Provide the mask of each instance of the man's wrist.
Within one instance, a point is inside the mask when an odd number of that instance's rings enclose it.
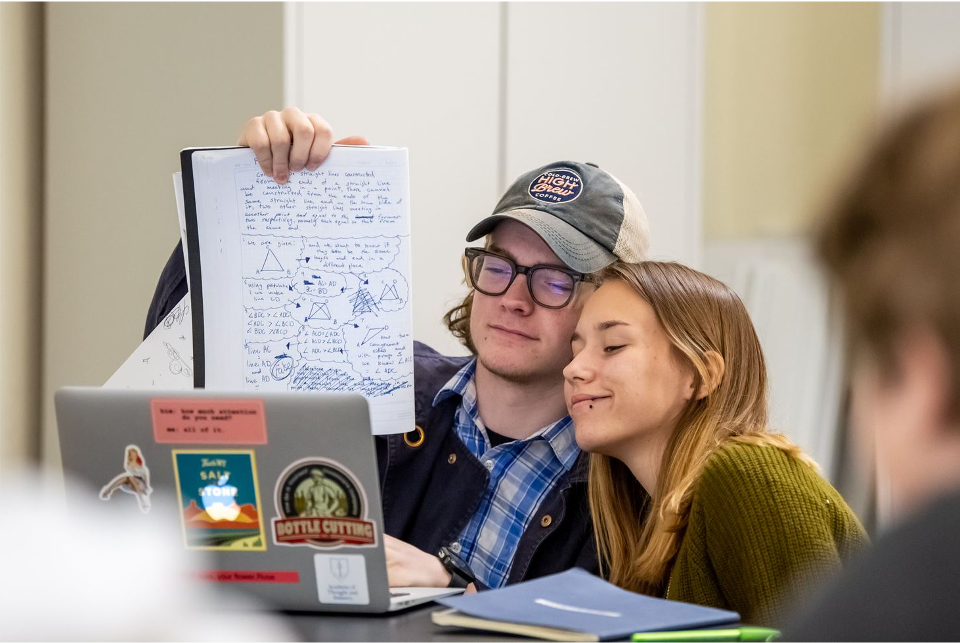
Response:
[[[449,587],[453,576],[450,572],[448,572],[438,557],[434,556],[434,560],[436,569],[436,583],[432,586],[441,587]]]
[[[476,580],[474,574],[465,561],[450,549],[446,547],[441,547],[437,557],[445,571],[450,576],[446,587],[465,588]]]
[[[458,588],[465,589],[470,584],[467,580],[460,576],[456,574],[449,574],[449,581],[445,586],[449,588]]]

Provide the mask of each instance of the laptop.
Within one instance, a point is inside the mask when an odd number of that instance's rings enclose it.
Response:
[[[183,549],[206,567],[198,572],[204,580],[231,585],[280,610],[382,613],[402,609],[463,591],[450,588],[388,588],[383,538],[383,522],[375,451],[366,399],[359,394],[287,392],[249,394],[202,390],[176,391],[63,388],[54,395],[64,473],[88,482],[109,509],[133,518],[148,513],[180,525]]]

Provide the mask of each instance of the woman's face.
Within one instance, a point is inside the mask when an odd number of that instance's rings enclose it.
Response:
[[[573,360],[564,370],[566,405],[575,423],[576,439],[581,448],[620,459],[636,448],[664,440],[673,429],[686,403],[694,393],[692,369],[681,365],[651,306],[630,285],[613,280],[599,288],[586,303],[572,340]]]

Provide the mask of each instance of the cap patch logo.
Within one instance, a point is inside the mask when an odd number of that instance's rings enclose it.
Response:
[[[277,483],[276,500],[279,517],[273,519],[274,539],[277,545],[305,545],[323,548],[337,547],[342,545],[365,546],[375,545],[374,523],[367,520],[366,498],[361,486],[350,472],[339,464],[325,458],[309,458],[295,462],[282,473]]]
[[[542,173],[531,182],[528,192],[534,199],[546,203],[564,203],[572,201],[580,196],[583,185],[581,177],[575,172],[568,168],[555,168]]]

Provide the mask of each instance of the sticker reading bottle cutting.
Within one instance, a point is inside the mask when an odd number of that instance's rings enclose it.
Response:
[[[276,486],[276,504],[279,517],[273,519],[273,541],[279,545],[304,545],[327,549],[344,545],[361,546],[372,546],[376,544],[374,522],[367,520],[367,506],[365,493],[356,478],[340,464],[324,458],[308,458],[293,463],[281,475]]]
[[[260,513],[260,499],[253,451],[217,451],[173,450],[174,468],[180,506],[185,545],[189,549],[244,551],[262,551],[266,549],[263,525]]]

